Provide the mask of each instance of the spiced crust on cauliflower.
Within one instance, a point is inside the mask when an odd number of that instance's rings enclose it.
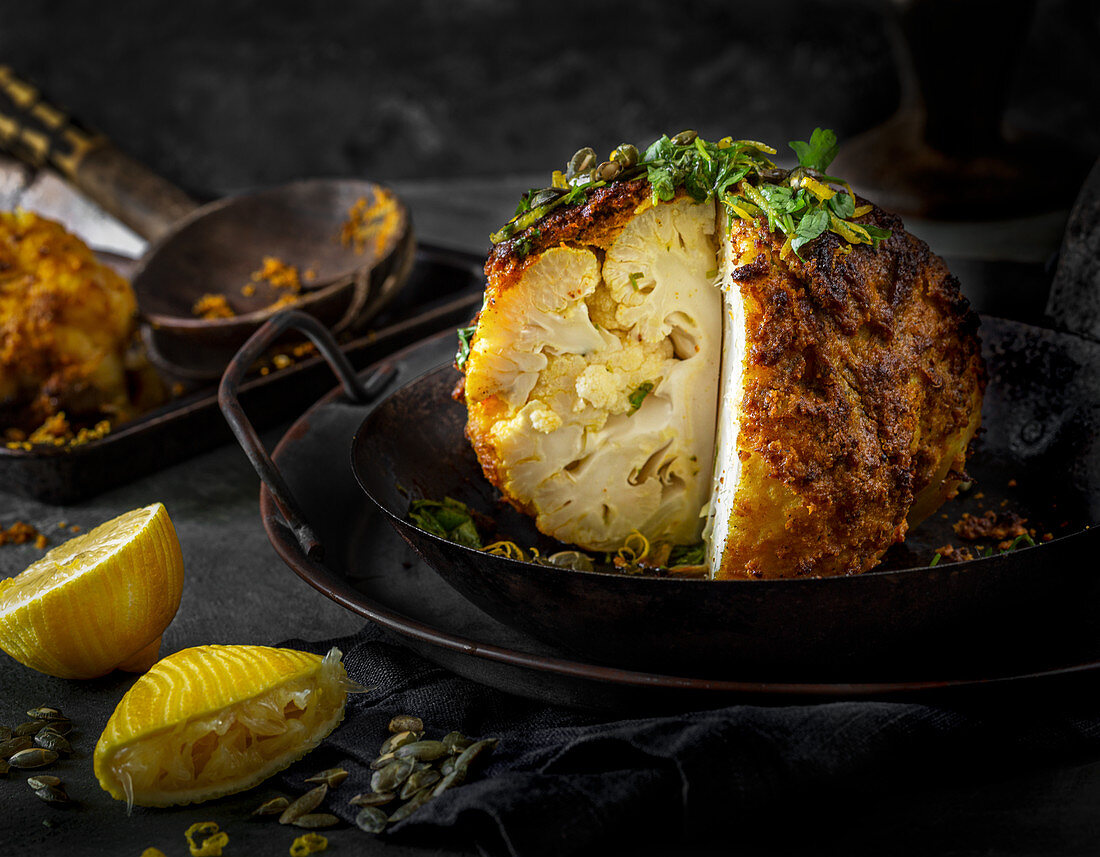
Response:
[[[817,130],[793,171],[781,171],[759,153],[769,149],[748,141],[707,143],[685,135],[659,140],[645,154],[602,164],[578,179],[578,151],[565,177],[555,174],[555,191],[530,192],[527,209],[502,230],[486,264],[487,291],[463,368],[468,436],[486,476],[512,505],[533,516],[541,532],[589,550],[615,550],[636,529],[652,543],[705,543],[711,578],[765,578],[856,574],[874,567],[887,549],[958,489],[970,440],[978,430],[984,381],[976,318],[942,260],[888,215],[825,174],[831,142]]]

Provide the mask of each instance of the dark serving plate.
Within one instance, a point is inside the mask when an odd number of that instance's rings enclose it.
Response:
[[[209,382],[120,427],[103,438],[70,448],[37,447],[29,451],[0,447],[0,490],[58,504],[72,503],[218,446],[232,438],[217,408],[216,385]],[[479,307],[484,286],[483,259],[473,254],[422,245],[417,248],[414,265],[408,281],[370,331],[340,345],[354,366],[362,367],[441,328],[452,328],[468,320]],[[257,424],[270,425],[300,412],[331,384],[331,374],[321,358],[314,357],[264,376],[256,375],[243,384],[241,394]]]
[[[279,481],[261,488],[261,515],[273,546],[296,573],[334,600],[386,629],[419,653],[467,677],[517,693],[566,704],[621,708],[705,705],[733,699],[760,701],[877,697],[998,689],[1048,692],[1093,681],[1100,666],[1100,577],[1095,573],[1100,534],[1090,527],[1100,515],[1100,346],[1076,337],[987,317],[982,328],[991,373],[986,431],[972,471],[981,484],[912,534],[906,544],[891,552],[884,569],[860,577],[825,580],[719,582],[639,578],[562,571],[502,560],[435,539],[403,522],[409,496],[446,490],[512,524],[465,457],[454,437],[463,409],[445,398],[456,376],[449,368],[454,336],[444,333],[389,358],[392,394],[380,403],[359,403],[334,390],[294,424],[273,453]],[[926,567],[935,547],[956,540],[948,525],[963,512],[1001,507],[1002,502],[1054,537],[1048,544],[978,561]],[[349,453],[361,425],[354,451],[362,477],[387,511],[368,500],[354,478]],[[388,437],[414,455],[400,454],[405,470],[392,471],[394,450],[371,440]]]

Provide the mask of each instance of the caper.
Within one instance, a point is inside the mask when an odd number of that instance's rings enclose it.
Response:
[[[639,161],[639,154],[638,150],[634,145],[624,143],[617,147],[611,154],[611,160],[615,161],[621,164],[624,169],[635,166]]]

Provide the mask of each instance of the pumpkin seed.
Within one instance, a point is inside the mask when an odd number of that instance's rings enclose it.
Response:
[[[417,732],[423,732],[424,728],[423,721],[419,718],[411,715],[404,714],[395,716],[391,719],[388,725],[388,731],[394,734],[406,731]]]
[[[599,181],[611,181],[615,179],[622,170],[622,165],[617,161],[604,161],[594,171],[594,178]]]
[[[371,789],[376,792],[388,792],[396,790],[410,775],[413,769],[413,763],[409,760],[401,759],[392,762],[372,775],[371,782]]]
[[[418,792],[409,800],[390,815],[389,819],[389,823],[396,823],[405,819],[421,806],[433,797],[433,792],[427,788]]]
[[[19,751],[8,760],[11,767],[25,769],[43,767],[57,761],[59,755],[52,751],[40,748],[33,748]]]
[[[0,758],[7,760],[13,755],[21,751],[31,748],[33,745],[33,739],[28,736],[19,736],[10,738],[0,743]]]
[[[60,786],[62,781],[57,776],[45,775],[43,774],[30,777],[27,780],[28,786],[33,789],[38,789],[51,786]]]
[[[72,753],[72,747],[69,741],[64,737],[49,730],[42,730],[33,739],[35,745],[41,748],[59,753],[68,754]]]
[[[307,829],[319,829],[331,827],[339,823],[340,819],[334,815],[329,813],[310,813],[299,817],[292,822],[297,827]]]
[[[694,130],[687,129],[680,132],[671,138],[672,142],[678,145],[692,144],[698,135]]]
[[[455,760],[454,756],[444,760],[440,765],[440,773],[445,776],[454,770]]]
[[[450,754],[456,754],[460,753],[472,744],[473,740],[456,731],[452,731],[443,738],[442,742]]]
[[[0,742],[7,741],[12,737],[12,733],[10,728],[5,726],[0,726]]]
[[[466,768],[456,766],[440,780],[432,791],[432,796],[438,796],[448,789],[454,786],[459,785],[465,780],[466,772]]]
[[[388,821],[386,814],[382,811],[373,806],[366,806],[355,816],[355,823],[358,828],[368,833],[379,833],[383,831]]]
[[[402,746],[417,741],[422,737],[423,733],[407,730],[392,735],[382,744],[379,752],[382,755],[391,754]]]
[[[45,720],[35,720],[23,723],[13,729],[13,736],[33,736],[51,723]]]
[[[54,786],[46,786],[35,790],[34,794],[41,799],[50,803],[62,804],[69,803],[70,799],[64,789]]]
[[[288,805],[279,818],[279,824],[292,824],[302,817],[310,813],[320,805],[324,799],[328,789],[327,785],[322,784],[304,794]]]
[[[596,152],[590,147],[583,147],[576,152],[569,161],[567,165],[567,178],[572,178],[577,175],[592,169],[597,163]]]
[[[548,187],[540,190],[531,196],[529,204],[532,210],[549,205],[559,199],[565,192],[563,189]]]
[[[337,786],[347,778],[349,774],[347,770],[340,768],[332,768],[321,772],[305,780],[306,783],[323,783],[331,788]]]
[[[382,805],[390,802],[397,797],[396,792],[378,792],[376,793],[362,793],[355,796],[349,801],[349,804],[358,807],[372,807]]]
[[[62,735],[67,735],[71,732],[72,724],[70,720],[66,718],[44,720],[42,728],[50,730]]]
[[[381,755],[370,764],[370,770],[376,771],[387,766],[395,760],[395,754],[392,752]]]
[[[465,749],[456,759],[455,764],[456,769],[467,767],[484,751],[493,749],[498,744],[498,739],[494,738],[478,740]]]
[[[611,160],[621,163],[624,169],[635,166],[639,160],[639,150],[633,145],[624,143],[619,146],[611,153]]]
[[[401,800],[408,799],[421,790],[433,785],[441,779],[441,774],[435,769],[429,768],[427,769],[415,772],[407,779],[400,793]]]
[[[252,815],[261,816],[280,814],[287,809],[290,803],[289,799],[283,796],[279,796],[264,802],[252,812]]]
[[[41,706],[30,710],[26,712],[27,716],[34,720],[54,720],[63,718],[61,711],[57,708],[45,706]]]
[[[430,761],[447,754],[447,749],[441,741],[429,740],[421,740],[404,745],[395,751],[395,756],[399,759],[406,759],[411,758],[420,761]]]

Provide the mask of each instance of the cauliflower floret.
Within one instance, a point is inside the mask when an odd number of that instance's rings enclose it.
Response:
[[[701,527],[699,512],[709,491],[721,342],[721,292],[713,286],[716,259],[714,207],[683,199],[672,203],[641,206],[599,255],[588,249],[554,246],[526,265],[520,280],[489,295],[466,367],[466,394],[471,414],[470,437],[488,441],[498,486],[507,498],[535,514],[538,529],[560,540],[594,550],[615,550],[635,528],[651,539],[690,544],[698,539]]]

